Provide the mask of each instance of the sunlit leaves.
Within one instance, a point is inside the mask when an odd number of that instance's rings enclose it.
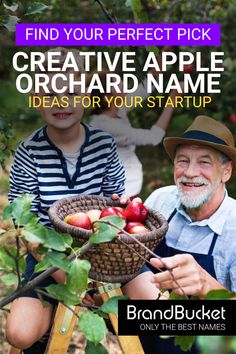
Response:
[[[120,230],[115,227],[101,221],[107,221],[112,223],[123,229],[125,225],[125,221],[121,218],[117,216],[109,216],[103,218],[99,220],[99,222],[94,223],[94,231],[89,240],[90,243],[100,243],[112,241],[120,231]]]
[[[116,316],[118,316],[118,300],[123,300],[128,298],[124,296],[115,296],[111,298],[102,305],[100,306],[100,310],[108,314],[111,313],[115,315]]]
[[[69,290],[73,292],[82,292],[86,290],[87,289],[88,279],[88,275],[90,268],[90,263],[86,260],[74,259],[71,263],[68,271],[66,284]]]
[[[48,10],[48,6],[42,3],[38,2],[32,2],[27,9],[27,13],[26,11],[25,16],[37,14],[39,14],[46,10],[47,8]]]
[[[218,300],[229,299],[235,297],[236,297],[236,294],[232,292],[225,289],[222,289],[218,290],[212,290],[207,293],[205,297],[206,300]]]
[[[105,335],[106,327],[104,320],[101,317],[94,313],[90,311],[86,311],[80,315],[80,317],[78,325],[80,329],[85,335],[88,340],[94,343],[98,343],[103,339]]]
[[[85,354],[108,354],[108,352],[104,346],[100,343],[96,343],[96,344],[92,342],[87,340],[87,344],[85,350]]]
[[[66,286],[62,284],[52,284],[47,287],[47,292],[52,296],[62,302],[68,305],[76,305],[80,303],[80,296],[72,293],[68,290]]]
[[[175,339],[174,343],[175,345],[179,345],[182,351],[186,352],[191,349],[192,346],[196,338],[196,336],[176,336]]]

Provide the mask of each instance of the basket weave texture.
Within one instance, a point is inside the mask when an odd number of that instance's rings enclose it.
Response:
[[[93,245],[91,249],[83,255],[83,259],[87,259],[91,264],[90,277],[97,281],[114,283],[119,282],[127,282],[135,277],[145,262],[136,252],[140,254],[146,259],[150,258],[149,253],[141,246],[129,237],[125,235],[120,235],[121,240],[133,248],[131,249],[121,242],[116,237],[110,242]],[[77,242],[81,244],[85,243],[89,238],[91,231],[69,225],[63,221],[66,215],[78,212],[79,211],[86,212],[91,209],[103,209],[109,206],[121,206],[118,201],[114,201],[109,198],[90,195],[79,195],[73,197],[65,198],[55,202],[49,210],[49,217],[54,227],[58,232],[71,234]],[[168,228],[168,224],[164,217],[159,213],[151,209],[148,209],[148,216],[145,225],[150,231],[144,234],[135,234],[135,238],[142,242],[145,246],[154,251],[155,247],[159,244],[164,237]]]

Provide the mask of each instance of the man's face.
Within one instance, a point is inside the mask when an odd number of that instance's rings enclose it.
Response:
[[[84,109],[81,103],[77,103],[74,108],[74,96],[83,96],[78,88],[75,93],[69,93],[69,88],[63,93],[55,93],[52,88],[50,83],[48,86],[50,93],[46,93],[42,90],[39,94],[40,97],[43,98],[43,96],[50,96],[51,104],[56,97],[60,103],[62,96],[67,96],[67,100],[68,104],[65,108],[55,105],[50,108],[47,108],[42,106],[37,109],[41,114],[42,119],[48,124],[46,125],[53,127],[57,129],[67,129],[73,126],[77,123],[80,122],[83,115]],[[58,89],[68,85],[69,79],[69,72],[67,73],[62,73],[66,76],[67,80],[64,80],[60,78],[57,79],[56,84]],[[50,82],[51,83],[52,76],[56,74],[50,73],[48,74]],[[75,80],[79,80],[79,78],[75,76]]]
[[[177,186],[182,204],[189,209],[198,208],[205,204],[214,200],[214,196],[219,190],[223,188],[226,181],[230,178],[232,171],[232,164],[230,161],[223,164],[219,153],[213,149],[208,147],[193,145],[180,145],[177,150],[174,162],[174,174],[175,182]]]

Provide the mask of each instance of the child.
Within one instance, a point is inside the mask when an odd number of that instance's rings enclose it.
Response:
[[[114,138],[117,145],[119,157],[125,169],[126,179],[125,190],[125,194],[133,197],[138,195],[142,189],[143,177],[143,167],[135,152],[136,146],[145,146],[149,145],[156,146],[161,143],[174,111],[174,107],[170,106],[164,108],[161,114],[154,125],[149,129],[135,128],[132,126],[128,117],[128,113],[135,107],[133,106],[128,108],[124,106],[118,108],[113,99],[109,105],[105,98],[106,95],[109,99],[119,96],[124,97],[124,93],[118,93],[114,90],[109,94],[100,93],[96,88],[91,92],[91,97],[98,96],[101,102],[100,107],[96,107],[92,110],[92,114],[90,124],[96,127],[104,130],[110,133]],[[127,94],[127,101],[129,105],[132,96],[139,97],[144,100],[148,97],[146,82],[144,79],[144,82],[140,83],[136,92],[132,94]],[[99,73],[99,77],[104,86],[106,80],[106,75],[110,72],[103,70],[105,71]],[[172,101],[174,101],[176,96],[180,95],[176,90],[172,90],[170,96]]]
[[[124,191],[124,171],[117,154],[115,142],[110,135],[102,131],[82,123],[83,109],[82,105],[72,105],[74,95],[83,95],[77,90],[73,95],[68,91],[62,94],[55,94],[52,89],[49,95],[41,91],[38,96],[50,96],[52,100],[56,95],[60,100],[62,96],[68,96],[69,104],[68,108],[60,108],[56,107],[46,108],[41,105],[38,109],[46,125],[32,134],[19,145],[10,174],[10,185],[9,202],[23,193],[29,193],[35,196],[32,206],[32,211],[37,214],[44,225],[51,227],[47,212],[52,203],[59,199],[80,194],[89,194],[111,196],[113,192],[121,195]],[[11,310],[8,317],[6,334],[8,340],[13,346],[23,349],[28,348],[42,337],[50,327],[54,302],[48,297],[49,306],[43,306],[35,291],[30,291],[14,301],[11,306]],[[34,271],[37,255],[29,253],[27,257],[27,265],[24,277],[24,282],[35,277]],[[64,283],[66,274],[59,270],[39,285],[44,287],[54,282]],[[75,76],[76,80],[80,75],[84,70],[78,51],[72,50],[80,71]],[[69,50],[57,47],[54,51],[60,52],[60,65],[62,66]],[[65,86],[65,82],[61,79],[61,82],[57,81],[57,85]],[[30,252],[38,245],[29,245]],[[56,74],[48,72],[49,80]],[[68,78],[72,70],[68,70],[65,74]],[[47,66],[47,58],[44,63],[45,69]]]

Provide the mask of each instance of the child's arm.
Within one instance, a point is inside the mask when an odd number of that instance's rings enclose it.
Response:
[[[108,156],[107,163],[103,179],[102,190],[104,196],[110,196],[114,193],[118,194],[120,197],[123,193],[124,195],[125,187],[124,188],[125,181],[125,172],[123,166],[120,161],[117,152],[116,144],[113,138],[112,140],[110,152]]]

